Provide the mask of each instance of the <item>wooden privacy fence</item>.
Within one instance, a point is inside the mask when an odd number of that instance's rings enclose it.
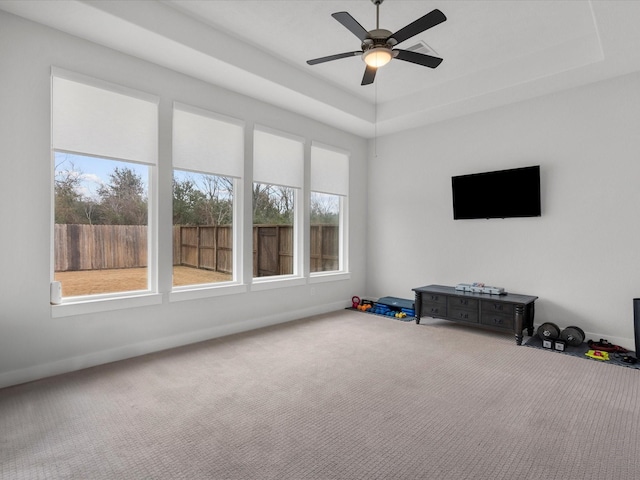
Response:
[[[68,271],[144,267],[147,265],[147,227],[143,225],[96,225],[74,224],[54,224],[55,271]]]
[[[293,274],[293,227],[290,225],[254,225],[253,232],[253,273],[254,277]]]
[[[232,273],[233,261],[232,251],[233,247],[233,234],[231,225],[222,225],[218,226],[173,226],[173,265],[181,265],[227,273]]]
[[[232,273],[232,227],[228,225],[221,226],[174,226],[173,245],[174,265],[183,265],[228,273]],[[289,225],[253,225],[253,276],[285,275],[293,273],[293,227]],[[337,270],[339,266],[339,227],[332,225],[311,225],[311,272]]]
[[[147,267],[147,226],[56,224],[54,229],[55,271],[65,271]],[[214,226],[173,226],[173,264],[228,273],[232,273],[233,261],[233,234],[231,225]],[[293,270],[293,228],[289,225],[254,225],[253,230],[253,276],[292,274]],[[311,225],[310,238],[311,262],[310,268],[312,272],[337,270],[339,266],[339,227],[332,225]]]
[[[311,261],[310,268],[310,272],[327,271],[334,271],[339,269],[339,227],[336,225],[311,225],[310,234],[310,257]]]

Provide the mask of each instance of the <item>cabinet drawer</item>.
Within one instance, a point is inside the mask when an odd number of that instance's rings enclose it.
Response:
[[[483,314],[501,314],[510,316],[514,315],[514,305],[509,303],[496,302],[489,300],[483,300],[481,303],[481,310]]]
[[[429,301],[423,302],[421,309],[421,315],[426,316],[439,317],[443,317],[447,316],[447,312],[446,297],[443,297],[445,301],[443,302],[435,302]]]
[[[449,308],[448,319],[472,323],[479,323],[478,315],[478,309],[471,309],[455,306]]]
[[[455,296],[450,296],[452,297],[448,297],[448,305],[449,309],[456,308],[464,308],[474,310],[478,310],[478,304],[479,300],[476,298],[471,298]]]
[[[435,293],[423,292],[421,297],[423,304],[437,304],[446,305],[447,301],[447,296],[443,294]]]
[[[487,312],[483,311],[480,320],[480,324],[510,330],[514,330],[514,319],[513,315],[503,315],[505,314]]]

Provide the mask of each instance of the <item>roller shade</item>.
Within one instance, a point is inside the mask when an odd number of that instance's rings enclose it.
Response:
[[[150,100],[60,77],[54,74],[52,81],[52,145],[54,149],[114,159],[156,164],[158,153],[158,112],[156,100]]]
[[[254,182],[299,188],[303,187],[304,151],[303,141],[261,130],[254,130]]]
[[[216,114],[184,105],[175,104],[174,108],[173,125],[173,164],[174,168],[239,178],[242,177],[244,162],[244,127],[240,121],[225,120]]]
[[[316,192],[323,193],[346,196],[348,195],[349,177],[349,157],[347,154],[326,148],[320,147],[316,145],[312,145],[311,150],[311,190]]]

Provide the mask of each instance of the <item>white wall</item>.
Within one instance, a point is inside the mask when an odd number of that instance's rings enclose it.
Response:
[[[634,348],[632,299],[640,296],[640,224],[638,215],[640,193],[640,73],[627,76],[410,131],[378,139],[369,172],[367,292],[372,296],[392,295],[412,299],[414,287],[431,284],[454,285],[458,283],[480,282],[505,288],[509,292],[536,295],[536,324],[551,320],[562,328],[576,324],[591,336]],[[541,165],[542,216],[538,218],[453,221],[452,216],[451,176],[520,166]]]
[[[0,246],[0,387],[182,344],[345,307],[350,304],[350,296],[364,292],[365,245],[366,177],[354,173],[365,171],[366,141],[306,118],[230,92],[177,73],[5,13],[0,11],[0,150],[2,154],[2,170],[0,176],[0,218],[2,229]],[[248,128],[257,123],[351,151],[350,214],[350,263],[352,274],[348,280],[253,292],[190,301],[168,302],[171,279],[171,173],[170,141],[171,107],[175,100],[245,120]],[[160,226],[160,292],[164,294],[161,305],[57,318],[52,318],[50,303],[52,184],[50,142],[50,70],[53,65],[160,96],[160,153],[159,164]]]

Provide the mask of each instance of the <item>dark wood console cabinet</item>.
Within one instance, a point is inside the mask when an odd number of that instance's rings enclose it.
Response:
[[[493,295],[481,293],[466,292],[457,290],[453,287],[437,285],[430,285],[412,289],[415,293],[415,315],[416,323],[420,324],[420,318],[426,316],[475,325],[499,331],[515,333],[517,345],[522,345],[524,327],[529,335],[533,335],[534,303],[538,297],[518,294]]]

